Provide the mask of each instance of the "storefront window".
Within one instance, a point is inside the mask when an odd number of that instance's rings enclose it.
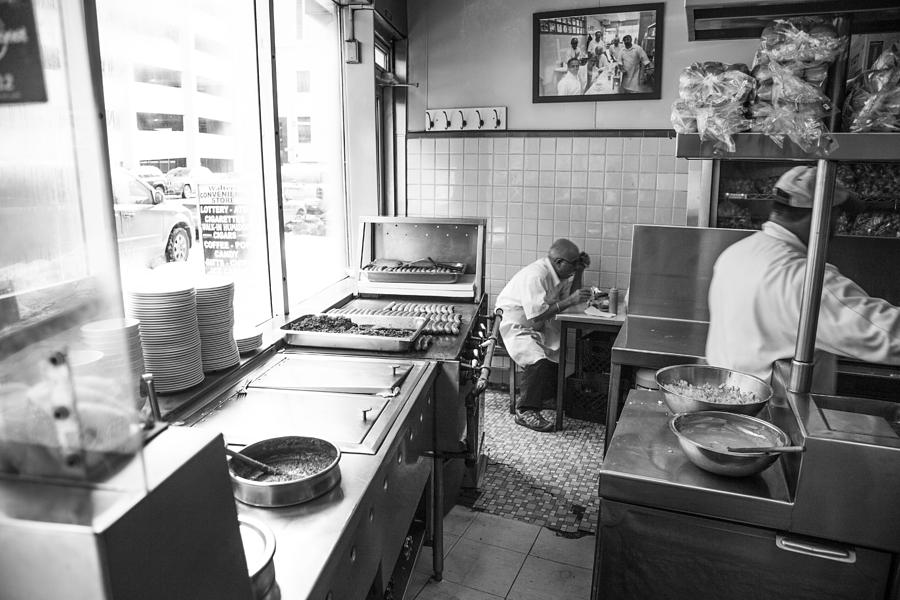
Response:
[[[107,124],[109,153],[115,189],[130,190],[130,198],[114,198],[123,287],[146,276],[148,268],[173,270],[197,278],[204,274],[223,275],[235,281],[235,316],[240,324],[258,324],[272,317],[269,261],[265,223],[256,28],[254,0],[232,0],[225,6],[217,0],[104,0],[96,2],[106,110],[119,116]],[[152,165],[167,169],[160,177],[139,166]],[[141,190],[149,201],[137,200]]]
[[[345,276],[347,264],[347,235],[342,166],[342,123],[340,37],[338,12],[333,3],[314,0],[275,0],[274,13],[279,122],[282,147],[280,153],[284,219],[284,232],[289,302],[293,305]],[[316,86],[309,86],[308,81],[316,81]]]

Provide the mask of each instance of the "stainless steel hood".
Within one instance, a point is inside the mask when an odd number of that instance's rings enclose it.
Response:
[[[885,32],[900,30],[900,8],[896,0],[861,0],[850,3],[845,0],[782,0],[778,1],[720,0],[686,0],[685,7],[687,18],[688,37],[689,41],[758,38],[766,24],[774,19],[789,16],[803,15],[850,16],[850,34]]]

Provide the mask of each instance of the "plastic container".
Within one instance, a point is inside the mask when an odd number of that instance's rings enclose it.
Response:
[[[618,314],[619,290],[613,287],[609,289],[608,295],[609,303],[608,311],[613,314]]]
[[[634,389],[639,390],[655,391],[659,389],[656,379],[656,371],[651,369],[641,368],[643,369],[638,369],[635,375],[635,384]]]

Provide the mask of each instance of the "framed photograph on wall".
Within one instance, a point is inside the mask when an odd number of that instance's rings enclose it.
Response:
[[[534,13],[533,22],[533,102],[558,102],[661,99],[661,90],[664,2]]]

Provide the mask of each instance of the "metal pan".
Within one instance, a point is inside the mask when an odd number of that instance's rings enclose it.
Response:
[[[238,515],[238,522],[251,582],[254,600],[263,600],[272,596],[277,588],[275,574],[274,555],[276,547],[275,536],[271,529],[263,523],[255,519],[242,515]]]
[[[341,317],[350,319],[354,324],[412,330],[408,337],[382,337],[374,335],[366,335],[293,330],[290,326],[308,315],[304,315],[282,326],[281,330],[285,332],[285,342],[291,345],[301,346],[401,352],[408,351],[415,340],[421,333],[429,319],[418,317],[399,317],[383,315],[346,314],[342,315],[317,315],[332,318]]]
[[[312,500],[328,492],[340,482],[341,476],[339,465],[341,451],[333,444],[320,438],[297,436],[285,436],[262,440],[247,446],[239,452],[288,474],[288,476],[273,476],[246,464],[235,461],[229,463],[229,472],[235,497],[240,501],[253,506],[266,507],[277,507],[294,505]],[[289,476],[296,473],[296,477]]]

